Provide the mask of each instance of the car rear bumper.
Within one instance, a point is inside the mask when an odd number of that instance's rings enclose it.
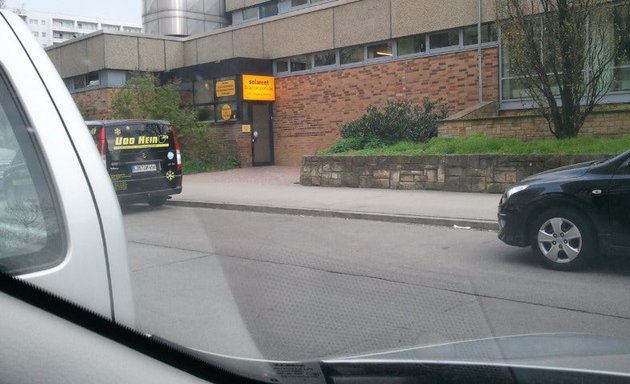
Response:
[[[530,245],[527,232],[526,215],[522,210],[514,208],[510,208],[500,205],[498,215],[499,231],[498,236],[500,240],[509,245],[523,247]]]
[[[181,186],[178,187],[159,190],[147,191],[131,193],[120,193],[117,195],[120,202],[128,203],[135,202],[143,202],[147,200],[152,197],[166,197],[177,194],[180,194],[182,190]]]

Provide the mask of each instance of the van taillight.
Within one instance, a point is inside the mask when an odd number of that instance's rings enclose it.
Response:
[[[107,146],[106,136],[106,132],[104,127],[101,127],[100,129],[98,142],[97,144],[97,148],[104,165],[107,166],[106,162]]]
[[[175,129],[171,126],[170,128],[172,133],[175,146],[176,153],[177,171],[182,171],[182,165],[181,150],[180,143],[177,137]]]

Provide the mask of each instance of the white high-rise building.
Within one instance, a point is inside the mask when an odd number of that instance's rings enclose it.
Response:
[[[112,31],[118,31],[132,33],[142,33],[142,25],[133,23],[124,23],[92,17],[65,14],[21,9],[23,10],[15,10],[28,26],[37,40],[43,47],[47,47],[56,44],[99,30]]]

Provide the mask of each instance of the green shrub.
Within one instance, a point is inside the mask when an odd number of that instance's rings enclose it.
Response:
[[[419,143],[406,141],[387,146],[376,148],[365,148],[360,150],[350,149],[346,151],[332,152],[330,148],[320,154],[325,155],[379,156],[422,155],[457,155],[480,154],[521,154],[525,155],[532,154],[616,154],[630,149],[630,135],[613,138],[582,136],[576,138],[564,139],[559,140],[554,138],[523,141],[516,138],[501,138],[478,134],[472,134],[460,137],[435,137],[424,143]],[[338,143],[343,141],[348,139],[342,139]]]
[[[324,153],[340,153],[354,150],[358,150],[364,148],[360,140],[355,138],[347,138],[345,139],[341,139],[337,141],[330,147]]]
[[[114,118],[125,119],[138,118],[168,120],[175,127],[180,138],[184,137],[190,132],[199,127],[195,112],[189,109],[181,107],[181,100],[178,82],[171,82],[160,85],[158,77],[150,73],[135,73],[127,82],[125,86],[115,92],[112,98],[112,113]]]
[[[352,142],[339,143],[339,147],[351,146],[351,149],[376,148],[402,141],[425,142],[437,135],[437,122],[446,116],[448,109],[439,101],[432,101],[425,99],[422,106],[416,105],[408,101],[388,101],[384,107],[370,106],[365,115],[358,119],[341,125],[341,137]]]

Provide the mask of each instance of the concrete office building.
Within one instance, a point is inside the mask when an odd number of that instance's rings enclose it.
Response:
[[[130,33],[142,33],[142,27],[133,23],[123,23],[119,21],[103,20],[98,18],[47,12],[32,10],[21,9],[15,11],[26,23],[38,42],[44,47],[55,45],[93,32],[98,30],[111,31],[120,31]]]
[[[362,115],[368,106],[396,99],[421,103],[424,98],[442,98],[451,109],[451,117],[439,127],[441,135],[458,135],[470,132],[482,132],[500,136],[549,137],[547,125],[534,116],[518,116],[528,105],[521,100],[522,92],[518,80],[511,76],[493,24],[495,14],[492,0],[284,0],[275,1],[225,0],[225,18],[233,21],[230,26],[186,37],[140,36],[113,32],[99,32],[49,49],[48,53],[79,103],[90,108],[91,117],[108,118],[109,99],[114,89],[122,85],[129,71],[151,71],[159,74],[163,80],[179,78],[187,105],[198,110],[211,127],[222,132],[238,153],[243,166],[269,164],[299,164],[303,156],[324,148],[339,138],[339,125]],[[614,83],[604,102],[614,107],[593,116],[582,130],[586,133],[616,135],[627,133],[630,119],[623,103],[630,103],[630,63],[620,59],[613,64]],[[622,18],[611,15],[611,23],[630,23]],[[96,75],[99,80],[97,85],[86,87]]]

